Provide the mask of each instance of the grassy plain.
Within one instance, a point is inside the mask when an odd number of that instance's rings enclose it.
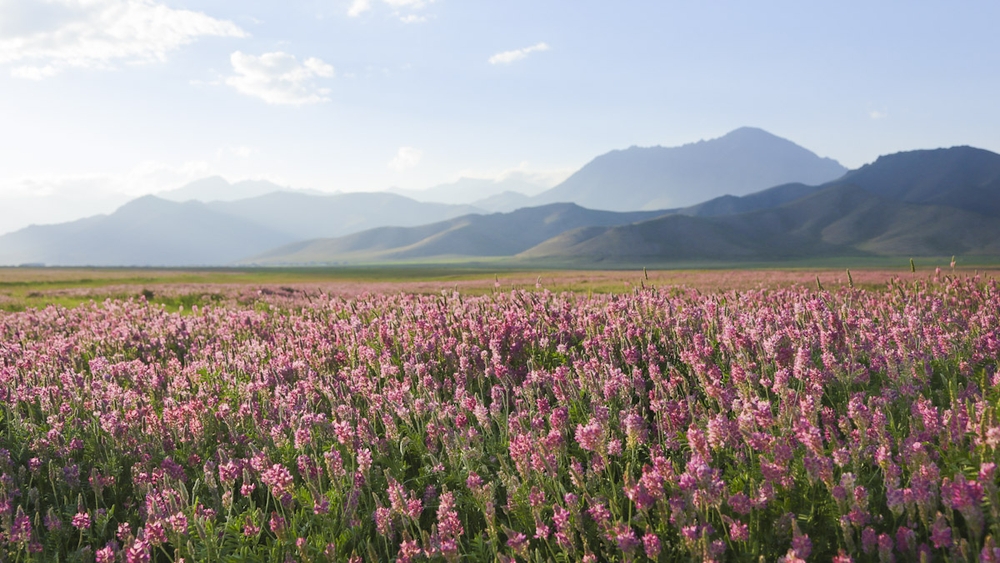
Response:
[[[820,283],[830,289],[849,284],[847,270],[851,268],[854,285],[873,288],[884,286],[892,277],[923,279],[939,266],[946,274],[952,271],[946,258],[916,260],[917,273],[911,273],[908,260],[850,261],[780,264],[682,264],[662,269],[569,269],[523,268],[486,264],[402,265],[313,268],[209,268],[187,269],[126,268],[0,268],[0,310],[15,311],[55,304],[71,307],[91,301],[145,297],[170,309],[207,304],[261,291],[324,293],[350,296],[368,293],[437,293],[450,290],[473,296],[501,289],[545,289],[555,292],[625,293],[643,285],[664,288],[686,288],[707,292]],[[996,264],[961,265],[954,271],[996,276],[1000,269]]]

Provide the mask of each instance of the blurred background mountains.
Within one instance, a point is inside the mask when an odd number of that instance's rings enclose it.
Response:
[[[720,138],[674,147],[632,147],[600,155],[556,186],[547,189],[528,174],[513,173],[499,180],[465,178],[421,191],[327,193],[286,188],[266,181],[229,182],[219,177],[205,178],[177,189],[131,200],[110,214],[50,225],[34,225],[0,236],[0,265],[130,266],[319,265],[415,262],[494,262],[586,266],[651,265],[685,262],[779,261],[814,258],[880,256],[1000,256],[1000,154],[965,146],[885,155],[855,171],[760,129],[740,128]]]

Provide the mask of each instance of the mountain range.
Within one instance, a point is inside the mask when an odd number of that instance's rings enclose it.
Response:
[[[629,224],[658,216],[661,212],[611,212],[586,209],[571,203],[558,203],[543,206],[524,208],[508,213],[474,214],[418,227],[385,227],[369,230],[339,238],[308,240],[287,245],[248,259],[248,263],[260,265],[371,261],[389,261],[426,258],[512,256],[525,251],[568,230],[586,226],[613,226]]]
[[[33,226],[0,236],[0,264],[41,263],[56,265],[156,265],[160,266],[329,264],[486,259],[533,264],[651,264],[684,261],[756,261],[841,256],[997,255],[1000,251],[1000,154],[969,147],[904,152],[880,157],[874,162],[852,171],[759,129],[741,128],[717,139],[671,148],[632,148],[600,155],[556,187],[534,194],[506,190],[525,178],[487,184],[471,178],[439,187],[428,197],[472,201],[475,205],[420,201],[394,193],[321,193],[289,190],[266,182],[231,183],[212,177],[173,191],[135,199],[112,213],[55,225]]]
[[[841,256],[889,256],[1000,255],[1000,155],[971,147],[956,148],[908,152],[885,156],[834,181],[812,186],[801,183],[784,184],[741,197],[726,195],[686,208],[648,212],[646,217],[638,217],[635,212],[596,212],[571,204],[552,204],[500,214],[463,216],[446,222],[413,228],[376,229],[341,238],[300,242],[248,259],[247,263],[266,265],[301,263],[376,262],[437,258],[509,256],[521,261],[552,264],[561,263],[619,264],[709,260],[779,260]],[[504,235],[517,233],[516,243],[505,244]],[[552,229],[535,228],[549,220]]]
[[[189,266],[224,265],[294,241],[319,237],[334,237],[385,225],[418,225],[470,213],[477,208],[421,202],[390,193],[349,193],[324,195],[279,191],[235,201],[195,201],[176,202],[150,195],[135,199],[112,213],[54,225],[33,226],[0,236],[0,264],[38,263],[73,266]]]
[[[740,198],[720,198],[648,221],[613,227],[588,227],[567,231],[519,255],[528,259],[584,259],[599,262],[630,261],[639,258],[662,261],[706,259],[729,260],[749,259],[758,260],[836,256],[887,256],[1000,255],[1000,154],[969,147],[908,152],[885,156],[834,181],[817,186],[794,184],[781,186]]]

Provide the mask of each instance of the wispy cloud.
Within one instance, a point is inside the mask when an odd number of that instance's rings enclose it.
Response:
[[[420,161],[423,155],[422,151],[413,147],[404,146],[399,148],[395,157],[389,162],[388,167],[393,170],[400,171],[415,167]]]
[[[495,54],[489,58],[489,63],[494,65],[501,64],[509,64],[525,58],[530,54],[536,52],[540,52],[549,50],[549,46],[544,41],[532,46],[520,49],[501,52]]]
[[[39,80],[53,76],[68,68],[97,69],[112,69],[119,63],[138,64],[165,61],[169,53],[202,37],[247,37],[247,33],[234,23],[214,18],[200,12],[172,8],[150,0],[51,0],[45,17],[4,22],[4,33],[0,40],[0,64],[12,64],[11,75],[20,78]],[[33,4],[32,0],[4,0],[12,4]]]
[[[381,0],[385,5],[392,9],[391,12],[392,16],[397,18],[404,23],[421,23],[427,21],[427,17],[414,12],[424,9],[428,5],[434,2],[434,0]],[[373,8],[373,0],[352,0],[348,8],[347,13],[348,17],[357,17]]]
[[[335,73],[333,67],[317,58],[307,58],[300,64],[293,55],[282,52],[272,52],[256,56],[236,51],[231,56],[231,61],[235,74],[226,78],[226,83],[241,93],[258,98],[270,104],[281,105],[300,105],[329,101],[329,89],[318,86],[315,82],[319,78],[332,78]]]
[[[873,110],[868,114],[871,119],[875,120],[879,120],[888,117],[888,113],[883,111]]]
[[[349,7],[347,12],[348,16],[352,17],[356,17],[367,11],[371,9],[371,0],[353,0]]]

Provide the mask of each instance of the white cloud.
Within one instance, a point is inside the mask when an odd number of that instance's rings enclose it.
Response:
[[[525,48],[497,53],[489,58],[489,63],[494,65],[499,64],[508,64],[525,58],[530,54],[534,52],[540,52],[549,50],[549,46],[543,42],[538,43],[538,44]]]
[[[415,11],[421,10],[436,0],[382,0],[382,3],[391,8],[391,12],[392,16],[398,18],[401,22],[409,24],[426,22],[428,17],[416,14]],[[352,0],[348,8],[347,13],[348,17],[357,17],[373,8],[373,0]]]
[[[348,16],[352,17],[356,17],[366,11],[371,10],[371,0],[353,0],[347,12]]]
[[[231,55],[231,61],[235,74],[226,78],[226,83],[241,93],[261,99],[270,104],[283,105],[299,105],[329,101],[329,89],[320,87],[315,84],[316,78],[332,78],[335,73],[333,67],[317,58],[307,58],[300,65],[295,56],[282,52],[265,53],[259,56],[250,55],[237,51]]]
[[[884,119],[889,116],[886,112],[875,110],[869,112],[869,117],[874,120]]]
[[[118,63],[138,64],[164,61],[169,53],[202,37],[247,37],[247,33],[234,23],[213,18],[201,12],[169,8],[152,0],[51,0],[40,6],[31,0],[5,0],[3,4],[4,15],[15,14],[3,26],[3,32],[0,36],[0,64],[18,64],[10,71],[14,77],[38,80],[51,76],[67,68],[112,69]]]
[[[400,171],[415,167],[420,161],[423,155],[421,150],[411,147],[404,146],[399,148],[395,157],[389,162],[388,167],[393,170]]]

